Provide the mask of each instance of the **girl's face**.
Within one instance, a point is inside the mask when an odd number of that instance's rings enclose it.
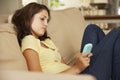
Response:
[[[39,12],[33,16],[31,26],[31,32],[33,36],[37,38],[41,36],[43,36],[46,31],[46,30],[48,23],[48,12],[45,10],[43,10]]]

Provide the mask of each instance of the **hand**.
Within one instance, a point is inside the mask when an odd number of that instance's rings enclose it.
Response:
[[[75,64],[76,68],[78,68],[81,73],[84,69],[86,69],[90,64],[90,58],[92,55],[92,53],[85,53],[83,54],[79,53],[76,58],[76,63]]]

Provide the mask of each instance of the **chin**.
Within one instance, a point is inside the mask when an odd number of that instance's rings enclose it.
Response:
[[[43,36],[44,34],[45,33],[41,33],[40,35],[39,33],[39,36]]]

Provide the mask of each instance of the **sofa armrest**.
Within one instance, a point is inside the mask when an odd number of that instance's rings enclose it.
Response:
[[[42,73],[34,72],[20,71],[0,71],[0,80],[19,80],[17,79],[22,80],[96,80],[93,76],[89,75],[76,75],[62,74],[54,74]]]

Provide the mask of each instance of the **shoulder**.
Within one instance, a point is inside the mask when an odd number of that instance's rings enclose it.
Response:
[[[22,40],[22,41],[29,40],[36,40],[34,39],[36,38],[31,35],[27,35],[29,36],[25,36]]]
[[[32,43],[33,44],[39,42],[37,41],[41,41],[40,40],[31,35],[27,35],[29,36],[25,36],[22,40],[22,44],[27,43]]]
[[[34,50],[38,51],[39,43],[40,45],[40,40],[31,35],[29,35],[27,36],[22,39],[22,43],[21,48],[23,52],[24,50],[29,48],[31,49],[35,49]]]

